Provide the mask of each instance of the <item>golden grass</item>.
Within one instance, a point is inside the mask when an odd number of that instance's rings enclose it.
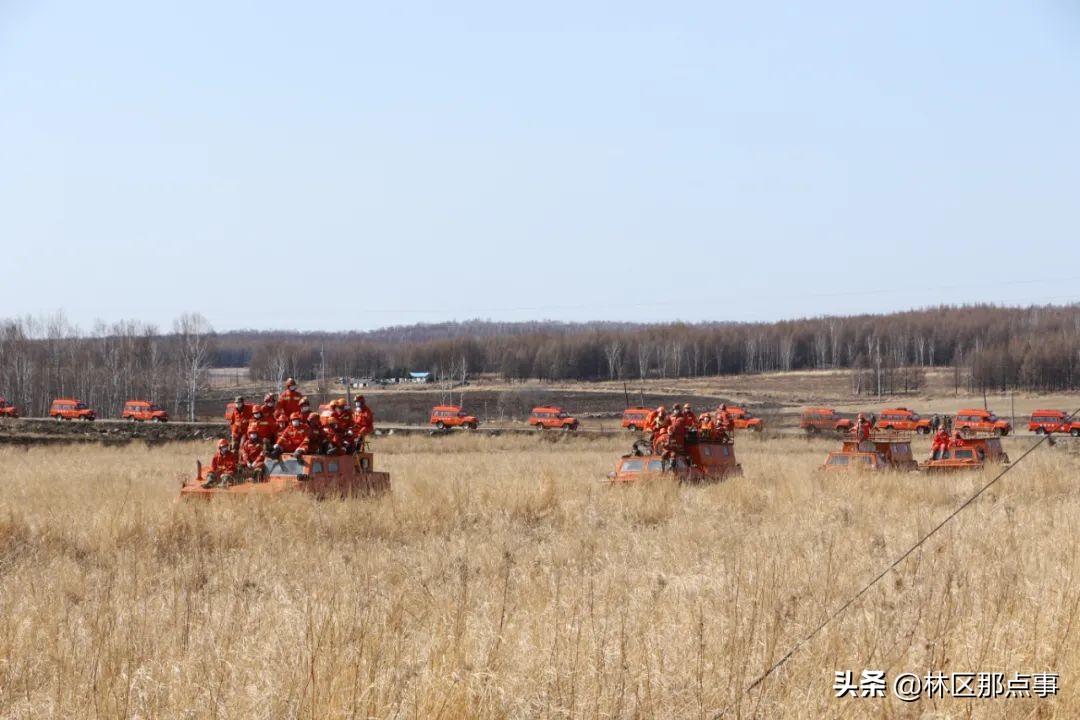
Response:
[[[707,718],[730,705],[729,717],[1075,717],[1080,701],[1077,615],[1080,500],[1078,458],[1043,447],[751,694],[739,695],[750,680],[988,477],[826,477],[814,472],[831,443],[791,439],[741,442],[738,449],[747,477],[711,487],[645,486],[610,488],[598,483],[624,445],[615,440],[459,437],[379,439],[377,463],[392,473],[393,494],[377,500],[319,503],[300,497],[190,505],[174,503],[179,480],[209,443],[159,447],[0,450],[5,485],[0,500],[0,718],[291,718]],[[1063,690],[1054,700],[836,701],[831,692],[834,669],[905,671],[1059,671]]]

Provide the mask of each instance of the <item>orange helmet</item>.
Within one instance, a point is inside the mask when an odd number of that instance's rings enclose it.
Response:
[[[290,421],[297,420],[303,420],[303,416],[298,412],[294,412],[290,414],[289,419]]]
[[[310,412],[307,416],[307,419],[309,422],[318,421],[320,417],[318,413],[314,412]]]
[[[230,447],[229,446],[229,442],[224,439],[220,439],[217,444],[218,449]]]

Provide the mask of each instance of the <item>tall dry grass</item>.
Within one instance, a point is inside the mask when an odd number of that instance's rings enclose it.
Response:
[[[911,476],[834,478],[814,472],[829,444],[798,440],[746,441],[738,447],[747,477],[711,487],[648,486],[609,488],[598,483],[622,447],[621,441],[459,437],[380,439],[377,462],[393,474],[393,494],[377,500],[320,503],[297,497],[202,506],[174,503],[179,480],[209,444],[124,449],[0,450],[0,716],[7,718],[636,718],[707,718],[726,706],[730,717],[1075,717],[1077,713],[1080,491],[1077,457],[1042,448],[755,691],[743,697],[739,690],[846,597],[948,512],[986,476],[942,480]],[[928,701],[909,706],[893,700],[834,701],[833,669],[1059,671],[1063,690],[1055,700]]]

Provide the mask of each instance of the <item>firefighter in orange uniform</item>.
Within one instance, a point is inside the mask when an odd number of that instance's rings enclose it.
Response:
[[[278,433],[278,427],[272,417],[273,407],[269,405],[263,405],[255,408],[248,426],[249,431],[253,430],[256,431],[261,439],[274,439]]]
[[[246,435],[248,424],[252,417],[252,407],[245,403],[243,396],[235,397],[233,414],[230,420],[230,429],[234,447],[238,447]]]
[[[223,439],[217,443],[217,452],[212,459],[210,471],[206,476],[206,480],[201,487],[208,488],[219,486],[226,487],[233,482],[237,469],[237,458],[235,453],[231,450],[229,442]]]
[[[289,425],[279,433],[275,442],[277,448],[284,452],[301,455],[309,452],[311,435],[307,425],[297,411],[289,416]]]
[[[300,403],[303,396],[297,389],[297,385],[294,379],[290,377],[285,381],[285,388],[280,394],[276,403],[276,410],[284,413],[286,418],[290,417],[293,412],[300,412]]]
[[[950,438],[948,433],[942,426],[935,434],[932,440],[931,455],[931,459],[938,459],[949,447]]]
[[[860,443],[869,439],[871,425],[863,413],[859,413],[854,428],[856,439]]]
[[[265,463],[266,459],[264,442],[257,432],[253,430],[248,433],[247,438],[241,446],[240,453],[240,461],[244,470],[250,473],[256,481],[261,481],[265,475]]]
[[[363,396],[357,396],[354,410],[352,414],[353,420],[353,433],[356,439],[357,447],[361,446],[366,436],[374,433],[374,416],[371,408],[367,405]]]

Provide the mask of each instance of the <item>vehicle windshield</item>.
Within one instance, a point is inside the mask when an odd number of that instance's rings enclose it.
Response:
[[[998,421],[998,417],[994,414],[990,414],[986,419],[990,422],[996,422]]]
[[[843,455],[831,455],[827,461],[827,465],[836,466],[844,466],[848,465],[849,460],[849,456]]]
[[[81,402],[76,404],[76,409],[85,409],[88,407],[83,403]]]
[[[625,460],[620,468],[622,472],[631,473],[640,473],[644,468],[644,461],[639,459],[633,460]]]
[[[954,451],[953,455],[954,459],[974,459],[974,453],[972,450],[964,449],[959,449]]]
[[[569,417],[568,413],[564,412],[559,412],[558,415],[559,418],[565,418]]]
[[[655,459],[649,461],[648,468],[649,472],[663,472],[663,464],[662,460]]]
[[[269,475],[282,476],[298,476],[306,473],[306,469],[303,464],[299,462],[293,457],[284,457],[280,459],[267,464],[267,471]]]
[[[467,413],[463,411],[459,411],[456,416],[462,418],[467,417]]]

